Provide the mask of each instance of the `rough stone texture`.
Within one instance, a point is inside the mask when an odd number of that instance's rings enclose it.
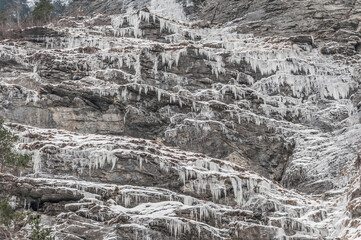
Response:
[[[327,206],[310,198],[286,189],[271,181],[235,164],[205,156],[201,154],[188,152],[172,147],[167,147],[158,141],[113,136],[77,134],[61,130],[39,129],[16,124],[9,125],[22,138],[17,148],[23,152],[34,153],[34,174],[19,178],[12,175],[0,174],[0,192],[16,197],[13,203],[19,208],[29,208],[49,218],[45,221],[51,225],[55,236],[60,239],[133,239],[137,237],[147,237],[153,239],[273,239],[283,236],[293,237],[297,233],[302,233],[310,240],[330,233],[313,226],[326,217]],[[306,218],[312,213],[319,214],[318,218]]]
[[[222,122],[228,111],[227,104],[232,102],[234,98],[232,94],[218,88],[219,93],[224,95],[222,101],[199,106],[196,112],[192,111],[194,101],[187,96],[178,103],[169,103],[169,96],[161,96],[158,100],[159,91],[163,91],[176,101],[178,90],[195,92],[212,88],[217,84],[227,85],[232,78],[237,78],[237,66],[232,64],[226,72],[218,77],[212,74],[212,67],[205,63],[207,56],[197,54],[200,48],[189,44],[173,44],[162,46],[157,42],[138,50],[141,71],[140,76],[145,81],[140,85],[127,85],[129,81],[122,71],[128,74],[136,74],[137,70],[125,66],[116,71],[118,63],[108,59],[102,59],[102,53],[97,51],[78,54],[77,50],[73,53],[76,58],[59,61],[58,56],[48,51],[38,52],[30,57],[30,61],[37,61],[36,75],[42,82],[25,83],[29,87],[34,89],[39,88],[41,99],[37,103],[30,102],[23,105],[24,99],[14,99],[4,106],[6,110],[3,115],[11,121],[48,128],[56,127],[80,132],[123,135],[152,139],[163,138],[165,143],[172,146],[177,146],[190,151],[201,152],[217,158],[226,158],[233,153],[239,153],[249,160],[248,165],[253,169],[272,179],[280,181],[287,162],[292,149],[292,143],[288,143],[282,139],[274,139],[275,132],[264,125],[252,121],[238,122],[225,122],[225,127],[233,130],[225,130],[222,123],[219,127],[218,121]],[[103,94],[92,89],[82,88],[83,79],[89,78],[91,69],[86,64],[86,58],[92,58],[95,54],[100,68],[95,71],[95,76],[106,84],[111,83],[122,92],[127,91],[125,99],[120,99],[113,94]],[[42,46],[52,44],[44,42],[49,38],[58,39],[64,39],[64,32],[54,36],[53,30],[35,28],[33,32],[28,30],[19,35],[29,38],[46,33],[46,38],[39,39],[35,45]],[[161,64],[162,55],[175,51],[184,51],[188,54],[179,58],[178,65],[169,69]],[[212,118],[213,122],[205,123],[210,126],[209,130],[200,130],[198,125],[187,123],[188,127],[177,129],[180,121],[185,121],[190,117],[195,117],[201,120]],[[250,90],[244,93],[244,97],[252,103],[251,108],[258,112],[262,101]],[[145,34],[156,41],[164,39],[159,31],[159,25],[153,24],[153,34],[148,32],[150,25],[145,25]],[[153,76],[154,64],[153,59],[157,59],[159,65],[156,70],[158,75]],[[109,53],[116,55],[123,49],[111,48]],[[176,127],[177,134],[164,134]],[[240,67],[249,72],[250,67],[246,64]],[[210,96],[200,96],[200,100],[207,100]],[[143,85],[148,92],[139,90]],[[252,73],[255,78],[260,77],[258,73]],[[259,136],[263,136],[262,141],[257,140]],[[110,67],[115,71],[106,71]],[[119,88],[126,85],[126,90]],[[173,115],[180,115],[176,119]],[[109,22],[106,17],[105,23]],[[207,117],[208,112],[212,115]],[[200,137],[199,131],[203,132]]]
[[[321,46],[325,42],[334,41],[342,44],[334,51],[352,55],[360,52],[361,22],[361,1],[357,0],[347,1],[333,0],[335,1],[284,1],[280,0],[274,1],[263,0],[249,1],[241,1],[227,0],[225,1],[211,1],[204,9],[202,17],[207,20],[223,24],[232,21],[237,23],[238,31],[245,33],[253,33],[262,36],[272,36],[276,35],[283,36],[303,35],[307,34],[312,36]]]
[[[58,239],[243,239],[358,239],[360,235],[360,172],[355,163],[361,144],[361,109],[359,31],[359,1],[210,1],[89,1],[77,0],[64,10],[65,17],[50,25],[25,29],[13,33],[15,39],[0,41],[0,116],[5,118],[10,128],[22,138],[17,149],[33,155],[33,168],[25,170],[21,178],[2,174],[0,194],[13,196],[17,208],[29,208],[41,214],[45,224],[52,226],[54,234]]]
[[[327,0],[317,1],[306,0],[300,1],[292,1],[278,0],[274,1],[264,0],[256,0],[252,1],[240,0],[216,0],[206,1],[202,0],[188,1],[184,0],[176,1],[160,1],[157,6],[157,1],[117,1],[111,0],[101,1],[97,0],[91,1],[77,0],[72,3],[66,12],[67,15],[82,12],[83,14],[96,13],[118,14],[126,12],[128,8],[141,9],[145,7],[154,7],[159,14],[172,14],[162,10],[165,4],[172,4],[176,2],[183,7],[185,13],[189,19],[196,20],[204,20],[213,25],[224,25],[231,24],[235,25],[237,31],[241,33],[250,33],[260,36],[275,36],[294,37],[300,35],[304,35],[312,36],[318,44],[324,47],[322,52],[326,54],[333,54],[340,53],[348,55],[352,55],[360,53],[361,23],[361,2],[358,0],[344,1],[340,0],[325,1]],[[326,43],[330,43],[331,46],[324,46]]]

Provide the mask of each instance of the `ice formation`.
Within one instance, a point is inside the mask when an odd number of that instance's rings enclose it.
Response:
[[[12,108],[19,106],[23,109],[35,109],[42,120],[50,115],[58,128],[72,128],[73,132],[56,129],[43,129],[22,125],[9,124],[22,139],[17,148],[32,155],[34,177],[25,177],[20,181],[33,181],[35,185],[58,189],[80,197],[80,201],[63,206],[70,212],[59,215],[59,219],[81,216],[111,225],[123,221],[122,230],[132,229],[141,239],[151,239],[158,228],[168,232],[171,237],[180,238],[196,234],[204,239],[236,239],[254,226],[264,229],[276,239],[358,238],[361,229],[350,213],[361,204],[357,196],[358,174],[352,167],[361,143],[361,129],[358,110],[351,97],[359,88],[359,67],[321,54],[318,49],[308,45],[291,44],[286,38],[262,38],[234,32],[232,26],[220,28],[198,27],[196,23],[188,23],[182,5],[184,1],[167,0],[163,1],[149,1],[149,8],[112,16],[98,15],[77,19],[69,17],[45,27],[59,33],[52,36],[40,36],[33,42],[18,42],[0,41],[0,56],[21,65],[22,69],[0,75],[0,99],[5,107],[4,114],[9,117]],[[255,136],[260,143],[267,138],[270,144],[282,140],[286,149],[294,148],[280,184],[265,178],[243,165],[176,148],[167,147],[159,141],[137,138],[75,133],[78,127],[82,130],[84,118],[91,119],[93,132],[101,132],[101,126],[114,124],[121,134],[126,135],[125,127],[146,117],[154,125],[164,123],[162,137],[169,142],[177,142],[179,136],[188,131],[197,136],[206,137],[218,134],[228,141],[244,144],[249,136],[240,136],[239,129],[243,127],[256,126],[272,134]],[[295,181],[301,187],[333,186],[322,197],[302,194],[284,187],[294,188]],[[101,111],[101,117],[92,112],[74,117],[85,103]],[[174,184],[171,191],[156,177],[166,179]],[[49,69],[55,70],[56,81],[44,73]],[[110,230],[106,239],[115,239],[116,232]],[[156,101],[158,112],[148,113]],[[59,223],[55,228],[59,233],[65,231]],[[142,176],[137,179],[139,186],[134,185],[134,176]],[[192,138],[181,140],[192,145]],[[24,206],[29,207],[30,199],[25,199]],[[94,26],[95,21],[103,22],[102,26]],[[11,121],[17,121],[16,116],[11,116]]]
[[[114,192],[113,197],[104,204],[100,202],[98,208],[104,209],[102,217],[99,221],[104,221],[120,214],[131,216],[131,223],[143,226],[145,230],[150,231],[147,227],[164,221],[171,235],[176,237],[185,234],[191,233],[191,228],[196,227],[200,234],[207,232],[218,239],[226,238],[229,231],[220,226],[225,216],[263,201],[268,201],[275,206],[276,211],[274,216],[269,218],[269,226],[273,227],[279,224],[280,238],[284,235],[283,229],[297,229],[305,234],[321,236],[321,232],[309,216],[317,212],[322,212],[326,222],[327,202],[318,202],[311,198],[283,188],[273,182],[235,164],[202,155],[164,146],[154,141],[124,137],[116,137],[97,135],[88,135],[76,134],[61,130],[49,130],[17,125],[11,125],[15,129],[27,129],[19,132],[21,139],[17,149],[33,154],[34,164],[34,171],[41,175],[32,181],[44,182],[42,184],[68,189],[84,196],[84,203],[70,203],[64,206],[68,209],[79,209],[78,211],[89,211],[88,215],[93,214],[91,209],[82,208],[90,203],[94,204],[105,193]],[[117,171],[124,167],[123,159],[130,161],[140,169],[148,169],[149,165],[156,164],[161,174],[179,174],[179,183],[187,187],[185,193],[193,192],[198,195],[210,193],[212,197],[206,201],[160,188],[101,183],[92,183],[79,180],[57,179],[42,178],[42,174],[55,173],[60,170],[66,172],[80,176],[95,173],[95,170],[103,168],[110,172]],[[233,222],[236,226],[233,232],[246,227],[248,223],[243,221]],[[187,219],[178,216],[178,211],[189,211],[192,217]],[[207,223],[211,219],[215,219],[215,225]],[[324,234],[331,234],[328,229]],[[268,205],[261,204],[260,208]]]

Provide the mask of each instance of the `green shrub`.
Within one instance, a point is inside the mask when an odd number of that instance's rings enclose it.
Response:
[[[5,166],[26,167],[28,164],[31,158],[29,155],[24,154],[20,154],[13,151],[14,145],[18,140],[18,137],[13,134],[3,126],[4,120],[0,119],[0,164],[1,168],[0,169],[2,173],[3,171]]]
[[[4,11],[1,11],[0,14],[0,24],[3,25],[5,24],[8,19],[8,13]]]
[[[41,225],[40,220],[37,216],[31,214],[31,213],[24,211],[20,211],[16,212],[9,203],[8,198],[2,198],[0,201],[0,225],[3,225],[7,228],[0,228],[0,231],[2,231],[8,235],[12,235],[19,231],[22,227],[26,225],[26,223],[30,224],[31,228],[30,237],[31,240],[55,240],[51,235],[51,228],[45,228]]]
[[[31,14],[35,21],[42,21],[44,22],[49,21],[54,10],[54,7],[50,1],[51,0],[40,0],[40,1],[36,3],[35,7]]]
[[[33,240],[54,240],[53,236],[52,238],[51,235],[51,229],[49,228],[43,228],[43,227],[40,223],[40,219],[36,217],[32,216],[31,215],[30,222],[31,228],[31,232],[30,239]]]
[[[10,205],[7,198],[4,198],[0,200],[0,224],[2,224],[6,226],[6,227],[10,226],[13,220],[16,216],[15,211]]]

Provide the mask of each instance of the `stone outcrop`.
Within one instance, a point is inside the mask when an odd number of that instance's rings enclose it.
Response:
[[[14,204],[20,208],[29,208],[48,217],[47,222],[51,225],[56,237],[60,239],[133,239],[137,237],[156,239],[273,239],[287,236],[291,238],[301,234],[306,239],[314,239],[329,235],[331,230],[318,227],[318,223],[324,221],[328,215],[343,209],[330,209],[325,203],[283,188],[278,184],[236,164],[208,157],[202,154],[186,152],[177,148],[165,146],[160,142],[135,138],[100,135],[77,134],[62,130],[53,130],[41,129],[15,124],[9,126],[22,138],[17,148],[24,153],[33,153],[33,176],[17,177],[10,175],[0,175],[0,190],[15,197]],[[359,205],[351,205],[356,209]]]
[[[322,5],[329,9],[319,10],[321,3],[269,1],[211,1],[202,5],[202,1],[122,1],[121,5],[112,1],[78,1],[71,2],[65,13],[69,15],[73,9],[80,9],[86,16],[65,16],[55,23],[14,32],[14,39],[0,41],[0,115],[8,122],[7,126],[21,137],[17,150],[33,156],[33,167],[25,170],[20,177],[0,174],[0,194],[9,194],[19,209],[26,208],[39,213],[58,239],[318,239],[358,239],[360,210],[359,173],[354,164],[361,145],[360,102],[360,55],[358,50],[357,1],[352,5],[334,2]],[[337,28],[329,27],[342,18],[344,22]],[[268,26],[278,19],[277,27]],[[327,11],[329,19],[323,16]]]

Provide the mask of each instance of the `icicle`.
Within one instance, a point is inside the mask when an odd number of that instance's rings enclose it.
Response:
[[[41,171],[41,156],[39,150],[35,150],[32,157],[33,165],[34,174],[35,173],[40,173]]]

